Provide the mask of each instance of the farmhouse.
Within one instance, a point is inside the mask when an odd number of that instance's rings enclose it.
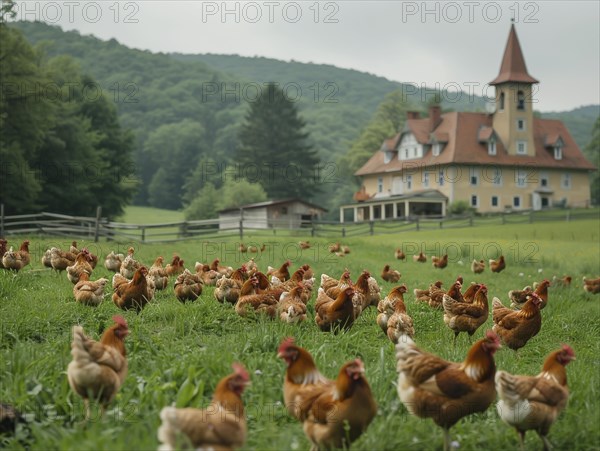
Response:
[[[408,112],[404,129],[395,136],[385,140],[380,149],[354,174],[362,177],[363,187],[354,197],[355,203],[340,206],[340,221],[355,221],[389,219],[418,215],[444,216],[449,202],[464,200],[477,211],[485,213],[531,209],[536,210],[553,206],[585,207],[590,204],[589,172],[596,168],[585,157],[561,121],[534,117],[532,87],[539,82],[528,73],[513,23],[511,28],[498,76],[489,83],[495,87],[495,101],[487,113],[451,112],[442,114],[439,106],[429,107],[429,117],[421,118],[418,112]]]
[[[253,229],[290,228],[298,228],[310,224],[312,220],[318,220],[328,210],[297,198],[274,200],[269,201],[244,205],[240,207],[226,209],[219,211],[219,229],[224,230],[228,229],[239,228],[240,224],[240,220],[243,220],[243,227]]]

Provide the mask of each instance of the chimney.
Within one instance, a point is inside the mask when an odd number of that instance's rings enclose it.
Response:
[[[432,132],[434,131],[441,121],[441,109],[439,105],[434,105],[429,107],[429,131]]]
[[[420,117],[420,113],[417,111],[408,111],[406,112],[407,118],[408,120],[413,119],[419,119]]]

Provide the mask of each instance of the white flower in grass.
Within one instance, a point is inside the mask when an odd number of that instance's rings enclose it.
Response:
[[[523,271],[522,273],[521,271],[518,275],[521,277],[525,276],[524,275]]]
[[[460,448],[460,444],[459,442],[455,440],[450,443],[450,447],[454,449],[456,449]]]
[[[541,269],[540,267],[538,270],[538,273],[542,273],[543,271],[542,267]]]
[[[262,375],[263,373],[260,369],[256,369],[258,370],[255,370],[254,374],[257,375]]]

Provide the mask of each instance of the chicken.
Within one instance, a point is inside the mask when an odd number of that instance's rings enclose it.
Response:
[[[399,338],[404,335],[407,335],[412,338],[415,333],[413,323],[413,319],[407,314],[405,304],[403,299],[403,295],[407,290],[405,285],[400,286],[399,296],[395,300],[393,306],[393,311],[388,320],[386,334],[393,343],[397,343]]]
[[[572,281],[572,277],[567,275],[566,275],[562,277],[553,276],[552,283],[552,285],[554,285],[558,287],[568,287],[570,286]]]
[[[445,295],[457,301],[462,302],[464,299],[461,292],[461,284],[457,279],[446,293],[442,290],[431,291],[429,300],[428,301],[429,306],[433,308],[443,308],[443,300]]]
[[[345,245],[344,244],[341,248],[341,252],[343,252],[343,254],[349,254],[351,251],[349,246]]]
[[[432,259],[432,266],[436,268],[442,269],[446,267],[448,263],[448,254],[444,254],[442,257],[432,256],[431,261]]]
[[[510,349],[517,350],[524,346],[532,338],[540,332],[542,321],[540,310],[541,299],[535,293],[531,293],[521,310],[516,311],[505,307],[498,298],[494,298],[492,302],[493,309],[492,314],[494,324],[493,329],[502,339],[502,340]]]
[[[162,256],[158,256],[148,272],[148,277],[152,279],[154,283],[156,290],[164,290],[168,286],[168,282],[169,278],[167,274],[166,269],[163,267],[164,259]]]
[[[51,259],[51,250],[47,249],[42,256],[41,261],[41,262],[43,266],[48,268],[52,268]],[[0,255],[4,255],[4,253],[0,248]],[[0,268],[4,267],[3,266],[0,261]]]
[[[275,317],[277,310],[277,305],[283,291],[282,289],[265,290],[261,289],[261,281],[258,275],[263,273],[258,273],[246,281],[242,287],[238,301],[235,306],[235,311],[241,316],[247,316],[250,311],[264,313],[271,318]]]
[[[73,286],[73,293],[76,301],[85,305],[92,306],[97,306],[104,300],[104,288],[109,279],[103,278],[90,282],[88,272],[83,272],[80,276],[79,281]]]
[[[189,270],[185,269],[177,278],[174,287],[175,295],[179,301],[184,302],[189,300],[194,301],[201,295],[203,288],[203,284],[200,276],[196,273],[192,274]]]
[[[309,249],[311,246],[309,241],[300,241],[298,244],[300,248],[300,249],[305,250],[305,249]]]
[[[454,344],[456,343],[456,339],[461,332],[467,332],[469,336],[473,335],[479,327],[485,323],[489,315],[489,309],[487,293],[487,287],[482,284],[475,295],[473,303],[462,302],[454,299],[447,295],[443,295],[444,322],[450,329],[454,331]]]
[[[234,304],[238,301],[241,289],[246,279],[247,272],[245,264],[243,266],[232,273],[231,277],[222,277],[217,280],[215,289],[213,293],[216,300],[222,303],[227,302]]]
[[[341,251],[341,247],[340,243],[334,243],[328,246],[328,248],[329,252],[332,253],[340,252]]]
[[[98,261],[98,256],[95,255],[90,252],[88,248],[85,247],[81,250],[86,252],[88,259],[88,261],[90,265],[94,270],[97,265]]]
[[[381,299],[381,289],[376,279],[372,276],[368,278],[368,287],[369,287],[367,299],[368,301],[368,305],[376,307]]]
[[[246,253],[247,251],[247,247],[244,243],[240,243],[238,247],[238,252],[242,253]]]
[[[245,443],[247,435],[247,427],[242,396],[245,389],[250,383],[249,373],[241,363],[232,363],[233,373],[221,379],[216,387],[209,407],[205,409],[165,407],[160,412],[161,425],[158,430],[158,439],[161,443],[159,450],[172,450],[181,448],[180,435],[188,445],[182,448],[220,451],[231,450],[242,447]]]
[[[1,238],[0,239],[0,269],[5,269],[3,264],[2,262],[2,258],[7,251],[7,242],[5,239]]]
[[[259,248],[255,245],[249,245],[247,248],[248,252],[254,253],[263,252],[264,252],[266,248],[266,244],[263,243],[261,247]]]
[[[307,264],[305,264],[300,267],[304,270],[304,274],[303,276],[304,280],[313,279],[314,279],[314,272],[312,268]]]
[[[129,332],[127,323],[123,317],[116,315],[112,318],[115,324],[103,332],[100,342],[93,340],[85,335],[82,326],[73,326],[73,339],[71,352],[73,359],[69,364],[67,370],[68,381],[73,391],[83,398],[86,409],[86,419],[90,418],[89,399],[98,400],[101,406],[101,412],[103,413],[108,404],[112,401],[126,378],[128,366],[124,341]]]
[[[105,268],[110,271],[115,272],[119,272],[123,261],[124,261],[125,257],[123,254],[116,254],[112,250],[106,257],[104,263]]]
[[[315,305],[315,321],[322,331],[328,331],[332,330],[336,331],[340,328],[349,329],[352,325],[355,319],[353,302],[352,298],[355,293],[353,288],[349,287],[340,292],[335,299],[330,297],[324,292],[322,288],[319,288],[317,298]]]
[[[599,277],[595,279],[588,279],[585,277],[583,277],[583,287],[584,291],[594,294],[596,294],[600,293],[600,277]]]
[[[524,287],[523,290],[512,290],[507,293],[511,301],[511,307],[514,308],[520,309],[526,301],[528,296],[531,292],[535,292],[542,301],[540,308],[543,309],[546,305],[548,301],[548,288],[550,285],[550,281],[546,279],[541,282],[537,284],[534,284],[534,290],[529,286]]]
[[[69,252],[70,252],[76,255],[80,253],[78,252],[82,251],[79,249],[76,241],[72,241],[71,246],[70,244]]]
[[[450,440],[449,429],[462,418],[473,413],[484,412],[495,399],[496,395],[494,383],[495,370],[494,353],[501,347],[498,337],[493,331],[487,331],[484,338],[476,342],[469,350],[465,360],[461,363],[455,363],[444,360],[434,355],[421,351],[409,336],[401,336],[396,347],[397,370],[399,374],[397,388],[399,398],[411,414],[424,418],[432,418],[434,422],[444,430],[444,450],[450,450]]]
[[[289,267],[292,263],[288,260],[283,263],[279,269],[276,269],[272,267],[268,266],[267,276],[277,277],[280,281],[284,282],[290,279]]]
[[[196,272],[201,278],[205,286],[216,286],[217,281],[221,279],[222,275],[217,272],[218,271],[211,270],[209,265],[206,265],[196,261],[195,268]]]
[[[211,271],[212,270],[218,272],[221,276],[230,277],[233,272],[233,268],[230,266],[223,266],[219,265],[220,261],[219,259],[214,259],[210,266]]]
[[[432,292],[438,291],[442,291],[441,289],[443,282],[438,280],[432,284],[426,289],[420,289],[414,288],[413,292],[415,300],[428,303],[431,297]]]
[[[372,277],[368,271],[364,270],[358,278],[356,283],[353,287],[354,293],[352,299],[353,306],[354,312],[354,319],[358,318],[363,311],[369,306],[371,305],[370,292],[369,279]]]
[[[396,302],[399,301],[405,302],[403,296],[407,292],[407,288],[405,284],[403,284],[392,289],[384,299],[380,300],[377,306],[378,313],[376,321],[384,334],[387,335],[388,322],[389,318],[394,312]]]
[[[129,246],[127,255],[122,263],[119,271],[122,276],[127,279],[132,279],[136,271],[142,267],[142,264],[138,261],[133,258],[134,252],[134,248]]]
[[[471,268],[472,272],[478,274],[482,273],[485,269],[485,264],[484,260],[480,260],[478,261],[474,259],[471,264]]]
[[[424,263],[427,261],[427,257],[422,253],[424,252],[421,252],[417,255],[413,255],[413,261],[417,262]]]
[[[69,252],[65,252],[53,246],[50,250],[50,262],[53,269],[59,273],[65,270],[68,266],[72,266],[76,261],[77,255]]]
[[[278,316],[282,321],[290,323],[297,323],[306,320],[307,314],[307,310],[305,302],[303,300],[303,293],[305,289],[304,285],[301,281],[297,286],[293,288],[288,292],[283,292],[277,307]]]
[[[84,273],[91,275],[93,270],[91,266],[90,261],[89,252],[84,249],[77,255],[76,260],[74,264],[66,268],[67,272],[67,276],[71,283],[76,284],[79,280],[81,275]]]
[[[315,280],[314,277],[309,279],[304,279],[305,272],[304,268],[301,267],[293,274],[289,280],[285,282],[281,282],[276,276],[272,276],[272,281],[271,285],[275,288],[280,288],[285,291],[289,291],[297,286],[302,283],[303,288],[300,292],[300,296],[302,301],[306,306],[312,294],[312,289]]]
[[[257,270],[258,272],[258,267],[256,263],[254,258],[250,258],[250,259],[245,265],[247,269],[248,273],[249,276],[253,275]]]
[[[177,255],[174,255],[172,260],[171,263],[167,264],[165,268],[165,273],[166,271],[167,276],[171,277],[183,273],[184,269],[181,258]]]
[[[313,403],[324,391],[333,386],[334,382],[326,378],[319,372],[311,355],[307,350],[296,345],[293,338],[289,337],[283,340],[278,349],[277,357],[283,359],[286,365],[286,370],[284,378],[283,391],[284,403],[289,414],[295,418],[302,422],[307,418]]]
[[[132,281],[128,280],[118,273],[113,276],[113,294],[112,299],[116,306],[122,309],[134,309],[139,312],[148,304],[154,296],[146,278],[148,272],[147,267],[143,266],[135,272]]]
[[[475,299],[475,296],[477,292],[481,288],[482,284],[474,283],[474,281],[464,293],[462,302],[467,303],[473,303]]]
[[[385,281],[391,283],[397,283],[400,279],[401,275],[399,271],[390,269],[390,265],[386,264],[383,269],[381,274],[381,278]]]
[[[406,256],[402,249],[399,248],[395,250],[394,255],[395,258],[401,260],[405,260],[406,258]]]
[[[322,449],[341,448],[346,448],[365,431],[377,413],[377,407],[369,385],[364,375],[365,371],[363,363],[360,359],[355,359],[342,366],[334,385],[320,395],[311,406],[308,417],[303,424],[304,433],[312,443],[311,451]]]
[[[342,291],[349,287],[353,287],[353,283],[350,277],[350,272],[346,268],[341,276],[339,280],[329,276],[326,274],[321,274],[321,283],[320,288],[322,288],[327,295],[331,297],[337,297],[340,291]]]
[[[489,266],[491,271],[497,273],[498,273],[505,269],[506,265],[505,264],[505,260],[503,255],[500,255],[499,259],[497,260],[489,259]]]
[[[5,269],[12,270],[18,272],[30,263],[30,258],[29,249],[30,241],[25,239],[22,243],[18,251],[15,252],[12,247],[8,251],[3,254],[2,261],[2,265]]]
[[[525,435],[528,430],[535,430],[543,441],[545,451],[551,449],[551,445],[547,437],[550,428],[566,405],[569,397],[569,391],[567,383],[566,366],[570,361],[575,360],[575,353],[569,345],[564,345],[559,349],[549,354],[544,363],[541,373],[536,376],[527,376],[513,375],[503,371],[497,371],[495,378],[495,382],[499,400],[497,404],[497,411],[502,420],[516,429],[519,434],[521,449],[524,449],[524,443]]]

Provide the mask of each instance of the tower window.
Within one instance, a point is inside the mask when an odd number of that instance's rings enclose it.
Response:
[[[504,92],[501,92],[499,98],[499,110],[502,111],[504,110],[505,96]]]
[[[471,198],[471,207],[475,207],[475,209],[478,205],[478,199],[477,195],[472,195]]]
[[[517,110],[525,111],[525,96],[523,91],[519,90],[517,94]]]
[[[492,196],[491,199],[491,206],[494,207],[498,207],[499,202],[498,200],[498,196]]]
[[[523,119],[518,119],[517,122],[517,130],[522,131],[526,130],[525,129],[525,120]]]
[[[383,179],[382,177],[378,177],[377,187],[378,193],[384,192],[383,191]]]
[[[522,155],[527,154],[527,150],[526,141],[517,141],[517,154],[521,154]]]

